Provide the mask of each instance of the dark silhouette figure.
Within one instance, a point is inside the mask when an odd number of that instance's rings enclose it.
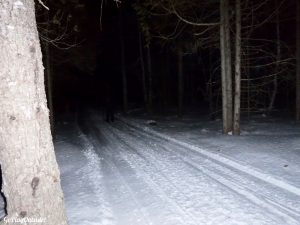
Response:
[[[114,122],[114,102],[112,90],[110,85],[108,84],[106,84],[105,103],[105,112],[106,122]]]

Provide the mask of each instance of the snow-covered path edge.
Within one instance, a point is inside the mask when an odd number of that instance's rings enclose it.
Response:
[[[161,133],[154,130],[148,127],[142,126],[138,123],[130,119],[122,117],[118,117],[119,120],[128,125],[134,128],[163,139],[177,144],[185,148],[192,150],[201,154],[209,158],[221,163],[238,170],[243,172],[247,174],[270,184],[278,187],[296,195],[300,197],[300,188],[297,187],[270,175],[257,170],[257,169],[252,167],[243,165],[225,157],[208,151],[197,146],[184,142]]]
[[[96,152],[93,145],[92,145],[88,139],[78,126],[77,127],[78,131],[80,135],[79,136],[79,137],[82,141],[84,148],[83,152],[85,157],[87,158],[88,162],[87,166],[86,166],[88,178],[94,190],[97,200],[99,203],[99,209],[101,217],[101,221],[98,221],[99,225],[115,225],[115,221],[113,215],[110,205],[105,199],[103,187],[104,187],[103,182],[103,177],[101,173],[102,168],[101,167],[101,160],[97,153]]]

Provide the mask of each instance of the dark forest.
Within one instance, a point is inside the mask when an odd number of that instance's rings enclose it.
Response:
[[[253,225],[300,225],[300,0],[101,0],[95,1],[73,0],[0,0],[0,224],[91,225]]]

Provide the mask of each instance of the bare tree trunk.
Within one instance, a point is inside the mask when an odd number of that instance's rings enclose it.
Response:
[[[220,40],[221,60],[221,64],[222,86],[222,100],[223,122],[223,131],[225,135],[232,131],[232,108],[233,110],[232,101],[232,84],[231,57],[230,34],[229,8],[228,0],[221,0],[220,5],[220,13],[221,17],[220,26]]]
[[[56,160],[51,136],[49,120],[49,112],[47,108],[46,98],[44,84],[44,69],[42,63],[42,57],[39,39],[36,25],[34,4],[33,0],[22,1],[22,5],[9,0],[1,0],[0,7],[2,10],[0,20],[0,26],[2,30],[0,38],[0,122],[1,126],[0,133],[0,162],[2,170],[3,180],[3,192],[6,197],[8,218],[23,218],[28,217],[45,219],[44,224],[51,225],[66,225],[67,221],[64,206],[62,189],[60,183],[60,174]],[[9,224],[19,224],[16,221]]]
[[[210,49],[209,50],[208,56],[209,58],[209,77],[207,85],[208,98],[209,104],[210,119],[213,120],[214,118],[214,108],[213,87],[212,81],[213,79],[212,72],[210,68],[212,68],[212,53]]]
[[[270,102],[268,108],[268,112],[270,112],[273,110],[274,104],[276,98],[278,87],[278,79],[277,75],[279,72],[279,68],[281,56],[281,52],[280,33],[280,27],[279,14],[279,10],[276,15],[276,52],[276,64],[275,73],[273,81],[273,87],[272,94],[270,100]],[[276,1],[276,7],[278,7],[278,1]]]
[[[183,71],[183,54],[181,48],[178,53],[178,116],[181,117],[182,117],[183,111],[183,96],[184,88]]]
[[[225,29],[224,24],[225,26],[224,17],[224,6],[225,8],[224,1],[226,0],[220,0],[220,44],[221,62],[221,66],[222,94],[222,105],[223,125],[223,132],[226,133],[227,133],[228,130],[227,125],[228,121],[227,123],[227,101],[226,82],[226,67],[225,56],[226,58],[225,51]]]
[[[297,33],[297,51],[296,55],[297,63],[296,82],[296,120],[299,121],[300,121],[300,4],[299,0],[297,0],[297,20],[296,24],[297,28],[296,27]]]
[[[128,98],[127,81],[126,67],[125,56],[125,48],[124,39],[123,28],[122,19],[123,21],[122,13],[122,9],[121,9],[119,21],[120,21],[119,25],[120,33],[120,39],[121,57],[121,68],[122,76],[123,94],[123,111],[126,113],[128,110]]]
[[[165,68],[163,73],[162,82],[162,86],[163,92],[162,90],[163,96],[163,113],[165,114],[167,113],[167,109],[169,97],[168,92],[168,79],[170,72],[170,61],[169,52],[167,52],[165,56],[164,63],[164,68]]]
[[[148,112],[152,113],[153,109],[153,100],[152,79],[152,65],[150,44],[146,46],[147,54],[147,60],[148,76]]]
[[[142,75],[141,73],[142,79],[143,94],[145,107],[147,108],[148,103],[147,96],[146,80],[145,67],[144,57],[143,50],[143,45],[142,34],[143,33],[139,32],[139,47],[140,57],[141,67]]]
[[[240,0],[236,0],[236,25],[235,46],[235,85],[234,106],[234,125],[233,134],[236,135],[240,135],[240,115],[241,95],[241,4]]]
[[[226,47],[225,49],[226,59],[225,57],[226,65],[226,77],[227,83],[226,81],[227,101],[227,112],[228,110],[227,116],[228,116],[227,120],[228,124],[227,125],[227,129],[228,129],[226,133],[232,132],[233,126],[233,102],[232,81],[232,75],[231,48],[230,27],[229,6],[229,0],[225,0],[225,14],[224,12],[225,18],[225,43]]]

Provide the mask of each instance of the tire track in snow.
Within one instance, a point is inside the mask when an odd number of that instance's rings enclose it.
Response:
[[[196,163],[189,160],[185,163],[189,164],[199,171],[200,171],[213,179],[219,183],[225,186],[239,194],[247,199],[260,206],[277,215],[282,218],[282,222],[285,222],[285,224],[292,224],[299,225],[299,220],[295,218],[290,216],[284,211],[280,208],[263,200],[250,191],[249,191],[242,186],[241,186],[236,183],[230,181],[224,177],[217,174],[207,169],[202,166],[200,166]]]
[[[139,211],[141,212],[140,215],[142,215],[142,219],[144,222],[144,224],[152,225],[153,224],[149,218],[149,216],[142,206],[142,205],[139,201],[135,196],[134,192],[126,180],[123,176],[121,172],[112,160],[113,159],[111,159],[108,161],[106,160],[106,162],[110,167],[114,173],[118,178],[121,182],[126,188],[129,194],[135,203],[138,207]],[[104,150],[106,155],[110,158],[112,158],[111,154],[109,154],[107,150]],[[108,159],[107,157],[105,158]]]
[[[98,202],[99,206],[99,212],[101,216],[101,221],[97,222],[97,224],[102,225],[115,225],[115,220],[110,205],[105,199],[103,188],[103,181],[101,171],[101,161],[95,150],[93,146],[83,132],[78,127],[80,135],[81,136],[79,136],[83,142],[84,148],[84,152],[83,152],[88,161],[88,164],[87,164],[85,169],[87,170],[86,172],[88,176],[89,181],[92,185],[95,192],[96,198]]]
[[[226,165],[233,168],[241,171],[249,175],[283,189],[296,195],[300,198],[300,188],[297,187],[279,179],[275,178],[270,175],[261,172],[249,166],[246,166],[234,161],[234,160],[226,158],[220,155],[215,154],[196,146],[189,144],[166,135],[153,130],[147,127],[142,127],[134,121],[122,118],[118,118],[123,122],[134,128],[155,136],[165,140],[170,141],[179,145],[183,147],[197,152],[207,157]]]
[[[288,208],[269,199],[260,200],[262,196],[252,191],[246,187],[238,183],[225,178],[217,173],[203,166],[199,166],[199,162],[192,161],[174,151],[168,148],[161,146],[166,150],[176,154],[180,156],[184,162],[190,165],[200,171],[204,173],[211,178],[237,193],[243,196],[250,201],[256,204],[261,206],[266,209],[272,213],[277,215],[285,221],[289,221],[290,224],[298,224],[299,218],[299,214],[296,212]],[[140,131],[140,129],[133,128],[136,131]],[[227,169],[219,165],[217,165],[223,169]],[[225,174],[228,176],[232,176],[232,174]],[[222,171],[219,167],[219,172],[223,172]],[[147,132],[143,131],[144,132],[147,134]]]
[[[131,153],[128,153],[124,154],[120,151],[119,154],[131,167],[136,173],[138,176],[143,178],[148,185],[163,201],[168,202],[168,204],[172,206],[177,211],[172,213],[174,213],[174,215],[181,215],[182,219],[178,218],[182,221],[181,222],[180,224],[185,225],[196,225],[198,224],[198,220],[194,216],[184,209],[176,202],[168,197],[166,194],[159,185],[155,182],[153,180],[152,176],[144,172],[140,172],[143,170],[137,169],[137,167],[141,167],[144,162],[140,163],[137,163],[142,160],[145,161],[146,159],[139,154],[137,152],[138,157],[136,155]],[[106,137],[108,137],[112,143],[120,143],[120,140],[117,140],[115,136],[114,138],[110,133],[105,130],[102,130]],[[128,148],[126,146],[123,150],[124,151],[126,149]],[[106,129],[110,129],[107,126]],[[141,158],[141,160],[137,158]],[[119,148],[114,148],[117,149]]]
[[[129,143],[135,143],[135,145],[140,141],[138,140],[130,140],[128,136],[129,135],[123,137],[119,135],[115,134],[118,138],[118,139],[124,141],[125,143],[127,139],[128,140],[127,144],[130,146],[131,146],[132,150],[135,149],[137,149],[137,146],[129,145],[131,144]],[[168,179],[167,175],[165,175],[165,177],[180,193],[180,189],[176,186],[172,180]],[[159,160],[154,158],[155,159],[151,160],[155,162],[155,164],[159,164]],[[225,220],[226,218],[227,217],[223,217],[222,219],[221,217],[221,220]],[[145,146],[138,146],[141,148],[145,148]],[[157,171],[163,172],[162,171],[157,169]],[[205,221],[200,224],[205,224]],[[154,166],[156,165],[152,164],[153,167],[156,167]],[[257,205],[257,202],[254,203]],[[284,220],[281,221],[284,223]],[[294,224],[296,223],[292,223],[290,224]],[[219,183],[218,181],[217,183]],[[219,222],[221,222],[220,220]],[[210,178],[211,180],[211,177]]]
[[[286,206],[288,202],[282,203],[278,203],[288,200],[282,196],[276,195],[276,201],[272,200],[270,194],[261,194],[250,189],[254,187],[259,191],[263,191],[265,192],[270,191],[262,187],[257,187],[257,184],[249,179],[250,176],[246,177],[236,173],[229,168],[225,167],[225,165],[221,165],[216,162],[205,159],[205,163],[201,167],[205,168],[215,174],[223,174],[223,177],[226,176],[227,180],[234,184],[238,184],[238,186],[242,187],[247,190],[250,194],[255,194],[259,198],[263,198],[265,202],[272,206],[277,208],[286,214],[290,215],[294,218],[300,218],[300,214],[296,209],[295,211],[295,206],[300,207],[295,204],[299,203],[294,201],[294,206]],[[167,151],[172,152],[182,157],[182,160],[190,164],[195,164],[199,165],[199,156],[197,157],[198,161],[193,160],[193,161],[189,160],[188,158],[184,156],[185,153],[182,154],[177,151],[173,151],[171,148],[167,148],[163,146],[161,147]],[[156,137],[154,137],[146,133],[142,134],[149,139],[157,140],[155,141],[159,142]],[[130,127],[127,128],[132,129],[140,134],[140,131]],[[215,171],[212,170],[212,166]],[[201,160],[203,161],[203,156]]]
[[[101,146],[101,151],[102,149],[105,154],[106,158],[105,156],[106,161],[105,162],[110,168],[112,172],[116,175],[117,179],[119,179],[121,184],[123,184],[125,188],[126,187],[128,194],[132,199],[137,207],[138,211],[141,212],[137,215],[142,215],[142,222],[143,220],[145,225],[152,225],[152,223],[149,217],[136,197],[133,191],[130,186],[126,180],[123,176],[121,172],[113,161],[112,157],[108,150],[105,146]],[[86,137],[83,133],[83,139],[84,137],[85,141],[89,147],[94,149],[92,146],[96,147],[95,148],[99,145],[101,145],[101,143],[97,142],[99,137],[94,133],[96,132],[89,131],[88,135],[90,136]],[[102,177],[96,177],[97,181],[102,180]],[[104,184],[102,181],[100,185],[99,183],[99,187],[102,186],[103,188]],[[98,154],[94,151],[94,153],[100,161]],[[115,221],[114,224],[100,224],[103,225],[115,225],[116,223]],[[109,208],[111,209],[111,205]],[[124,195],[126,195],[125,192]]]
[[[300,210],[299,212],[300,207],[297,200],[295,200],[294,195],[289,192],[285,193],[282,193],[282,189],[275,186],[272,186],[266,182],[267,186],[259,184],[248,178],[253,178],[244,173],[244,177],[236,172],[238,171],[233,171],[232,168],[228,168],[213,161],[207,159],[205,164],[201,165],[210,171],[215,174],[219,174],[227,178],[230,182],[238,184],[245,189],[254,194],[261,199],[277,208],[290,215],[299,219],[300,219]],[[273,189],[271,193],[269,188],[270,186],[275,188],[276,190]],[[273,197],[276,192],[276,198]],[[292,195],[293,199],[290,199]],[[296,195],[296,199],[300,199],[297,197]],[[193,162],[196,163],[195,159]],[[277,192],[281,191],[280,193]]]

